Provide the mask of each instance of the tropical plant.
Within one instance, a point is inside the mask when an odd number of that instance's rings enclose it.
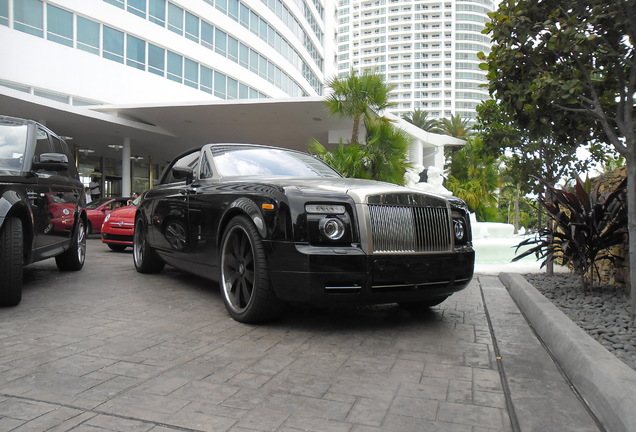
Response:
[[[466,141],[466,145],[454,152],[447,167],[449,172],[446,187],[458,197],[464,200],[471,211],[475,212],[478,219],[482,221],[492,220],[492,213],[486,209],[497,206],[497,191],[501,184],[498,166],[498,159],[483,152],[483,142],[478,136],[473,136]]]
[[[374,115],[395,104],[390,101],[390,94],[394,86],[385,82],[384,76],[377,72],[366,70],[360,74],[353,69],[346,77],[335,77],[329,80],[327,84],[332,90],[325,101],[330,115],[352,118],[353,122],[352,132],[350,143],[358,142],[360,124],[363,119]]]
[[[439,123],[437,119],[431,118],[428,117],[429,113],[419,109],[417,109],[408,114],[403,115],[403,119],[425,131],[436,133],[440,132],[439,131]]]
[[[472,128],[470,124],[470,119],[467,118],[463,118],[459,115],[453,115],[449,118],[444,118],[439,121],[438,126],[436,131],[439,133],[449,135],[458,138],[464,139],[471,135],[472,135]]]
[[[482,53],[478,56],[486,62],[479,66],[487,70],[490,92],[524,129],[543,135],[550,134],[564,138],[557,142],[571,142],[610,143],[626,160],[628,181],[627,196],[629,220],[629,250],[636,250],[636,114],[634,107],[636,90],[636,0],[543,0],[503,0],[486,25],[485,33],[491,36],[492,48],[488,56]],[[630,253],[629,258],[632,316],[636,318],[636,253]]]
[[[539,259],[543,259],[542,267],[558,259],[565,265],[571,266],[576,274],[580,275],[582,288],[586,289],[593,284],[595,276],[599,278],[597,262],[601,260],[615,261],[619,258],[611,253],[610,248],[623,243],[627,232],[626,180],[622,181],[615,190],[605,194],[599,192],[600,183],[591,193],[589,182],[583,182],[577,177],[573,193],[557,188],[542,180],[548,191],[549,200],[545,195],[539,196],[539,203],[552,223],[548,225],[553,227],[541,229],[535,237],[524,240],[517,247],[517,252],[523,248],[529,247],[512,260],[516,261],[530,255],[534,255]]]

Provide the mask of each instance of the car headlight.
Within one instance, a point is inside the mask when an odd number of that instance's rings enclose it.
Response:
[[[107,214],[105,218],[103,223],[107,223],[109,220],[111,216],[110,212],[109,214]]]
[[[467,233],[465,223],[463,219],[454,219],[453,222],[453,227],[455,240],[460,243],[464,241]]]
[[[319,228],[322,234],[328,239],[332,241],[340,240],[343,236],[345,234],[346,228],[344,224],[340,219],[336,218],[325,218],[320,220],[319,224]]]

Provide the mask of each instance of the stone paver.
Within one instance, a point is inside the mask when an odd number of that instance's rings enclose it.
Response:
[[[415,315],[393,306],[317,309],[293,306],[281,321],[266,325],[243,325],[228,318],[216,284],[167,268],[158,275],[140,275],[134,269],[131,252],[114,253],[96,239],[89,240],[86,268],[77,273],[59,273],[52,260],[27,267],[23,300],[19,307],[0,309],[0,431],[209,431],[222,432],[273,431],[287,432],[310,431],[361,432],[384,431],[512,431],[513,427],[484,304],[483,289],[477,277],[469,287],[432,310]],[[529,380],[519,384],[526,392],[537,391]]]

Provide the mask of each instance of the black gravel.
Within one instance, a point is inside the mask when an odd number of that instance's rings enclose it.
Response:
[[[551,277],[543,273],[532,273],[523,275],[531,284],[547,298],[551,300],[559,309],[575,322],[592,337],[631,368],[636,370],[636,323],[631,319],[630,310],[630,298],[623,288],[611,285],[596,286],[588,292],[583,292],[578,276],[565,273],[558,273]]]

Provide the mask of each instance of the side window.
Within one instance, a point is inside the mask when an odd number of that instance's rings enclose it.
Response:
[[[198,168],[200,153],[200,151],[195,151],[184,156],[177,160],[172,166],[172,168],[189,168],[196,174]],[[165,179],[162,184],[179,182],[185,180],[181,178],[175,178],[171,169],[165,176]]]
[[[51,135],[51,141],[53,145],[53,153],[59,153],[64,154],[68,157],[70,156],[68,153],[67,147],[58,137]],[[69,170],[62,171],[58,171],[56,175],[63,176],[69,176]],[[69,167],[73,162],[69,157]]]
[[[38,156],[44,153],[48,153],[52,152],[49,138],[50,136],[47,131],[38,127],[37,129],[36,144],[34,154],[34,156]]]
[[[213,173],[208,158],[207,154],[203,153],[199,177],[201,179],[206,179],[211,178],[213,177]]]

